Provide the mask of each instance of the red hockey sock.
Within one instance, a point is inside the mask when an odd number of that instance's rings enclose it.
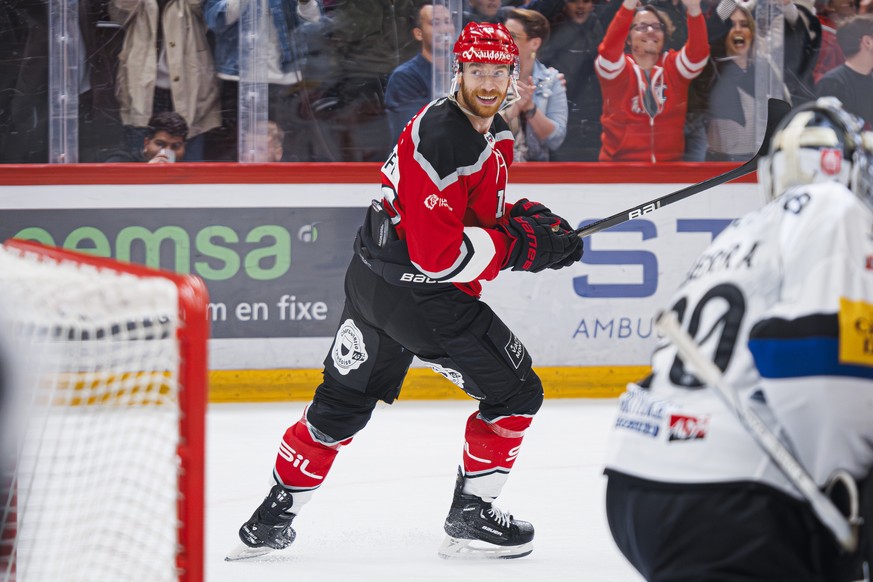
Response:
[[[508,473],[515,461],[526,430],[532,422],[532,417],[516,415],[503,417],[491,422],[486,421],[476,412],[467,419],[463,464],[465,476],[476,476],[496,472]]]
[[[322,484],[331,467],[340,447],[349,443],[352,439],[329,444],[316,441],[309,429],[304,415],[302,419],[287,429],[280,444],[276,460],[274,473],[286,488],[304,490],[316,488]]]

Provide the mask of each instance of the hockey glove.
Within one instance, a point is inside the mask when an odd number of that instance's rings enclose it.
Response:
[[[582,255],[582,241],[572,230],[568,231],[561,228],[559,220],[538,216],[520,216],[510,217],[504,229],[512,240],[510,254],[504,267],[516,271],[539,272],[547,268],[558,269],[578,261]]]
[[[533,218],[542,223],[547,221],[551,226],[554,233],[562,231],[572,233],[573,229],[567,220],[556,214],[540,202],[531,201],[525,198],[521,198],[514,204],[509,217],[517,217],[524,216]],[[580,238],[577,245],[571,245],[563,259],[552,263],[547,267],[556,270],[573,264],[579,261],[583,254],[583,245]]]
[[[584,250],[583,239],[579,238],[577,234],[571,230],[568,236],[576,242],[575,246],[572,246],[565,255],[562,260],[556,261],[549,265],[549,268],[555,270],[570,266],[581,260]]]
[[[554,222],[557,222],[563,230],[569,231],[573,230],[570,224],[563,218],[555,214],[547,207],[539,202],[531,201],[525,198],[521,198],[514,204],[510,214],[511,217],[522,216],[549,218],[554,218]]]

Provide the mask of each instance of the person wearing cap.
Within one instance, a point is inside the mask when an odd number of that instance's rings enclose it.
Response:
[[[288,547],[297,536],[290,524],[326,478],[337,455],[369,421],[377,402],[394,402],[414,356],[479,402],[467,421],[453,498],[444,525],[446,536],[437,553],[446,558],[517,558],[531,553],[534,527],[493,506],[509,476],[526,432],[543,401],[543,387],[524,344],[480,297],[482,282],[492,280],[503,270],[538,272],[570,266],[581,260],[583,245],[570,224],[543,205],[523,198],[512,204],[505,200],[509,166],[513,163],[513,135],[498,112],[518,74],[518,48],[503,24],[469,23],[454,46],[454,79],[449,95],[430,102],[406,125],[381,172],[381,196],[371,204],[355,242],[355,254],[348,268],[345,283],[346,300],[336,335],[325,362],[324,379],[300,420],[285,431],[273,469],[274,487],[239,532],[242,544],[228,559],[241,559]],[[404,459],[395,457],[391,473],[402,475]],[[413,441],[426,425],[401,437]],[[383,502],[390,508],[390,487]]]

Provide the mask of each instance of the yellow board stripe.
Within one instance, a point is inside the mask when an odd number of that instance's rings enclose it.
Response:
[[[315,389],[322,382],[322,371],[318,369],[282,369],[278,370],[214,370],[209,372],[209,402],[254,402],[307,401],[311,399]],[[546,398],[615,398],[623,392],[628,382],[638,381],[650,373],[651,369],[647,366],[605,366],[601,367],[537,367],[536,370],[542,380]],[[400,398],[404,400],[459,400],[469,398],[464,392],[442,376],[427,368],[411,368],[402,387]]]

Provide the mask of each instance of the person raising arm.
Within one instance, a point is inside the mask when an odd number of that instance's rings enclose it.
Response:
[[[661,11],[650,5],[638,6],[638,0],[624,0],[598,49],[595,70],[600,80],[603,97],[601,161],[681,161],[684,153],[684,130],[689,83],[701,73],[708,60],[709,50],[705,21],[699,0],[682,0],[687,16],[688,40],[679,51],[664,49],[667,36],[672,33],[672,23]],[[626,45],[630,47],[630,55],[623,52]]]

